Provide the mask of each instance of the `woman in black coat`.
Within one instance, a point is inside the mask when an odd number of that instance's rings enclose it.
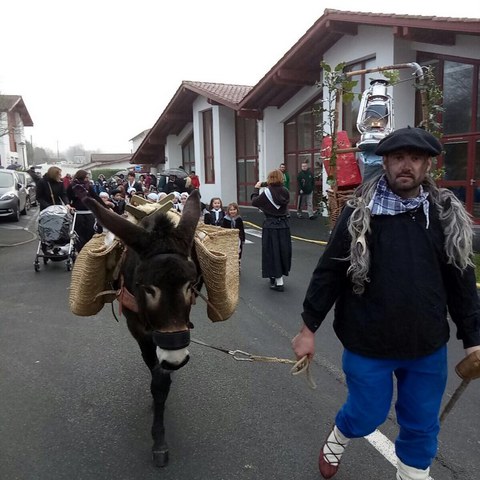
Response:
[[[93,236],[95,232],[94,228],[95,222],[95,218],[82,201],[86,193],[91,197],[96,199],[97,201],[102,202],[101,198],[97,194],[93,185],[90,181],[89,174],[86,170],[78,170],[75,174],[71,183],[67,189],[67,195],[70,206],[79,212],[90,212],[88,213],[81,213],[76,215],[75,226],[75,231],[77,238],[75,245],[77,252],[80,252],[83,247]]]
[[[40,212],[49,206],[56,205],[68,205],[69,202],[67,197],[62,179],[62,170],[56,166],[51,166],[45,174],[41,177],[32,169],[27,171],[35,183],[36,187],[36,197],[40,207]]]
[[[288,206],[290,198],[289,192],[283,185],[283,173],[279,170],[274,170],[268,174],[266,185],[261,182],[256,182],[254,191],[251,196],[252,205],[262,210],[265,216],[262,228],[262,278],[270,278],[270,289],[277,291],[284,291],[284,283],[283,276],[288,276],[291,267],[292,249],[291,237],[288,214]],[[264,191],[260,195],[260,188],[265,186]]]

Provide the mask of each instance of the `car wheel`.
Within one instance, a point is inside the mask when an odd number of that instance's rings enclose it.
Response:
[[[26,215],[28,210],[31,208],[30,199],[31,198],[27,197],[26,200],[24,209],[20,212],[21,214],[22,215]]]
[[[12,214],[11,215],[11,219],[16,222],[19,222],[20,218],[20,216],[19,205],[16,205]]]

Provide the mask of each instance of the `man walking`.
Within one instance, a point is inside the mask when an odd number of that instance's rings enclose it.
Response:
[[[308,217],[312,220],[316,218],[313,209],[313,193],[315,185],[315,181],[313,173],[309,170],[308,162],[304,161],[301,165],[301,170],[297,176],[298,189],[297,212],[297,218],[303,218],[302,213],[303,204],[305,204],[307,209]]]
[[[282,172],[284,181],[283,182],[284,187],[288,190],[290,189],[290,176],[288,171],[287,170],[285,163],[281,163],[279,166],[279,170]]]
[[[395,131],[379,142],[375,153],[383,157],[383,173],[360,186],[341,214],[331,238],[312,276],[303,304],[303,327],[291,343],[297,358],[315,355],[314,334],[335,302],[334,329],[344,348],[343,364],[348,390],[347,400],[337,413],[334,425],[319,454],[319,471],[325,479],[335,476],[346,447],[351,439],[367,436],[386,420],[392,402],[395,376],[397,388],[396,411],[399,433],[394,446],[398,458],[396,480],[428,480],[431,463],[437,452],[437,437],[440,429],[439,412],[447,377],[447,342],[449,338],[448,312],[456,327],[456,335],[463,343],[466,355],[480,349],[480,314],[472,256],[472,223],[462,204],[449,189],[439,189],[429,175],[433,157],[440,154],[443,146],[434,136],[422,129],[409,127]]]

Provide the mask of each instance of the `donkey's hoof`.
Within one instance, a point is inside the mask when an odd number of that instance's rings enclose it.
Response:
[[[169,457],[169,453],[168,449],[164,449],[160,450],[153,450],[152,452],[152,456],[154,464],[157,467],[163,467],[167,465],[168,463]]]

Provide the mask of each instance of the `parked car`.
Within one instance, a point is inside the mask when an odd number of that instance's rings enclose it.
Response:
[[[27,212],[27,191],[20,181],[20,180],[16,171],[7,169],[2,169],[0,172],[0,217],[8,217],[15,221],[19,221],[20,214],[25,215]]]
[[[17,175],[19,176],[20,182],[26,188],[27,192],[27,210],[32,206],[37,206],[36,191],[36,185],[30,175],[26,172],[20,171],[16,171]]]

